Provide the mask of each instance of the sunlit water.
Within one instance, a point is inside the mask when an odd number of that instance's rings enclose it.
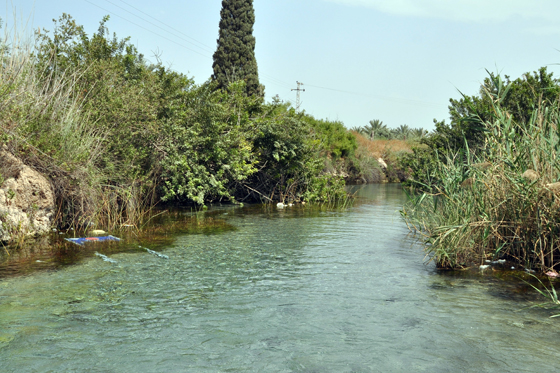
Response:
[[[92,255],[73,265],[0,278],[0,372],[419,372],[553,372],[560,362],[560,319],[549,319],[550,311],[528,307],[540,300],[534,293],[518,292],[519,286],[495,276],[437,272],[433,264],[426,264],[422,248],[416,243],[397,213],[405,198],[397,185],[368,185],[358,191],[359,203],[345,211],[314,211],[300,206],[282,210],[258,206],[227,209],[213,213],[237,229],[216,234],[180,235],[156,249],[169,256],[168,260],[139,250],[116,253],[102,250],[118,263],[114,264]]]

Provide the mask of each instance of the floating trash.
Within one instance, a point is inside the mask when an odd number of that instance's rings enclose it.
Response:
[[[499,259],[495,261],[490,262],[492,263],[490,264],[505,264],[506,260],[504,259]]]
[[[108,236],[93,237],[71,238],[66,238],[64,239],[68,241],[76,244],[82,246],[87,242],[93,242],[114,241],[120,241],[120,238],[118,238],[110,235]]]
[[[117,261],[106,256],[106,255],[95,252],[95,255],[103,259],[104,261],[112,263],[117,263]]]
[[[144,249],[149,253],[157,256],[164,259],[169,259],[169,256],[160,253],[155,251],[148,248],[145,248],[141,246],[139,246],[139,248]]]
[[[95,229],[90,231],[90,234],[95,235],[99,235],[106,234],[107,232],[103,230],[97,229]]]

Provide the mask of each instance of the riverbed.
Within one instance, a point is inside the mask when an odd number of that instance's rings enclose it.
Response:
[[[19,272],[12,266],[0,273],[0,372],[400,372],[506,372],[553,372],[560,360],[560,319],[549,318],[551,310],[529,307],[545,300],[520,281],[490,274],[467,272],[443,272],[427,261],[423,249],[398,215],[406,196],[398,185],[381,184],[356,187],[357,203],[346,209],[319,209],[300,205],[283,209],[267,206],[217,206],[206,213],[227,228],[194,234],[174,233],[144,245],[170,258],[166,259],[143,250],[118,249],[127,242],[89,247],[91,254],[62,265]],[[92,254],[95,250],[108,256],[115,264]],[[65,252],[73,250],[70,242]]]

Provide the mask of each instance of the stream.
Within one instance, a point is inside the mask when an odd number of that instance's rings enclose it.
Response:
[[[560,318],[549,318],[553,311],[531,306],[546,300],[511,273],[500,275],[463,271],[439,271],[427,260],[421,246],[398,215],[406,196],[397,184],[355,186],[357,202],[347,209],[320,209],[300,205],[283,209],[263,205],[215,207],[204,213],[221,222],[220,229],[191,233],[168,233],[143,245],[161,255],[122,242],[86,243],[87,250],[71,243],[64,244],[65,253],[82,250],[72,261],[57,260],[55,266],[39,254],[30,261],[15,262],[4,253],[0,258],[0,372],[399,372],[554,372],[560,360]],[[115,262],[103,260],[103,255]]]

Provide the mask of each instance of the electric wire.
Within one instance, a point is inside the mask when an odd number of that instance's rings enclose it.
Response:
[[[213,53],[209,46],[203,43],[172,27],[166,24],[154,17],[146,13],[140,9],[122,0],[119,1],[141,13],[154,20],[179,33],[196,42],[202,46],[196,46],[210,53]],[[164,31],[169,33],[174,36],[186,41],[194,45],[193,43],[188,41],[181,37],[174,34],[151,22],[123,8],[109,0],[104,0],[107,2],[148,23]],[[287,83],[282,81],[272,76],[262,73],[259,74],[266,78],[270,82],[279,86],[292,87]]]
[[[373,98],[381,100],[398,102],[403,103],[414,104],[429,105],[437,107],[441,107],[443,105],[432,102],[419,100],[400,98],[378,95],[367,94],[361,93],[342,90],[325,87],[317,86],[315,85],[305,84],[306,87],[310,87],[333,91],[360,96]]]
[[[305,84],[306,87],[314,88],[349,94],[381,100],[420,105],[430,105],[436,107],[440,107],[443,105],[437,103],[419,100],[401,98],[397,98],[379,95],[375,95],[349,91],[314,85],[309,84]],[[200,42],[193,38],[153,17],[134,6],[122,0],[118,0],[141,13],[147,16],[194,41],[201,45],[201,47],[177,35],[172,33],[116,4],[109,0],[104,0],[109,3],[142,20],[170,34],[179,39],[183,40],[196,47],[211,53],[210,47],[205,44]],[[166,40],[206,58],[212,58],[205,54],[201,53],[167,37],[159,34],[147,28],[102,7],[88,0],[84,1],[111,14]],[[291,85],[268,74],[260,73],[259,75],[272,84],[283,88],[291,89]]]
[[[199,55],[208,58],[212,58],[209,56],[201,53],[184,45],[177,42],[157,33],[142,26],[121,16],[102,7],[88,0],[82,0],[84,1],[111,14],[128,22],[149,32],[155,35],[171,42],[175,44]]]
[[[207,52],[211,53],[213,52],[206,47],[207,46],[202,47],[197,45],[190,41],[167,30],[158,25],[135,14],[115,3],[109,0],[104,0],[107,2],[134,16],[135,17],[140,19],[145,22],[149,23],[151,25],[156,27],[161,30],[170,34],[177,38],[178,38],[196,47],[204,50]]]
[[[201,47],[201,49],[206,48],[208,52],[213,53],[209,46],[195,39],[181,31],[161,21],[145,12],[138,8],[122,0],[118,0],[121,2],[141,13],[158,22],[176,32],[199,44]]]

